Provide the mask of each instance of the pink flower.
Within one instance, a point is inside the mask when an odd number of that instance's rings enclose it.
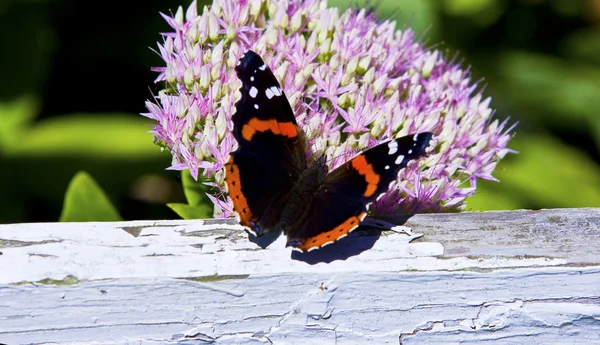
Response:
[[[146,104],[149,113],[142,114],[156,121],[153,131],[157,144],[170,151],[173,157],[171,169],[189,169],[195,178],[200,173],[216,188],[210,198],[214,205],[214,216],[227,217],[233,212],[231,202],[226,198],[223,165],[237,145],[231,134],[232,119],[241,84],[235,75],[234,68],[242,54],[250,48],[263,57],[280,82],[308,139],[309,155],[317,151],[327,155],[330,168],[335,168],[352,157],[357,152],[384,139],[427,131],[435,133],[430,154],[404,169],[394,187],[371,208],[374,214],[453,211],[464,209],[466,198],[474,193],[477,179],[495,180],[492,174],[497,162],[512,150],[506,148],[514,126],[491,119],[490,98],[484,98],[477,84],[471,81],[469,73],[437,51],[425,49],[410,30],[396,30],[394,21],[378,22],[370,11],[348,9],[342,13],[336,8],[327,8],[325,1],[215,0],[210,7],[204,7],[199,16],[195,0],[184,14],[180,7],[173,17],[162,15],[174,31],[163,35],[165,40],[157,48],[166,65],[154,69],[165,88]]]

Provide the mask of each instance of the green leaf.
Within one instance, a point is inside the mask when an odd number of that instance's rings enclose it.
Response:
[[[342,12],[351,7],[360,9],[367,8],[374,8],[379,19],[389,20],[393,20],[397,22],[399,27],[408,23],[413,31],[415,31],[418,35],[426,33],[428,38],[436,37],[439,26],[432,25],[437,19],[437,8],[439,5],[437,1],[393,0],[379,0],[375,2],[368,0],[355,0],[351,1],[345,0],[328,0],[328,7],[337,7]]]
[[[184,193],[189,205],[194,206],[209,205],[213,205],[205,194],[209,191],[209,187],[203,184],[203,177],[199,175],[199,181],[194,180],[189,171],[190,170],[186,170],[181,173],[182,184],[184,189]]]
[[[66,191],[62,213],[60,217],[60,222],[102,221],[118,221],[122,219],[106,195],[100,187],[88,173],[84,171],[79,171],[73,178],[69,184]]]
[[[597,26],[589,26],[576,30],[575,30],[568,34],[566,38],[560,42],[561,52],[568,57],[594,63],[597,65],[600,64],[600,28]]]
[[[482,13],[482,12],[487,14],[493,10],[497,6],[498,0],[447,0],[443,2],[447,14],[454,16],[470,16]]]
[[[595,142],[599,152],[600,150],[600,120],[594,123],[593,131],[592,136]]]
[[[196,206],[186,204],[178,203],[168,203],[167,206],[169,207],[181,217],[186,220],[193,219],[200,219],[213,217],[212,216],[213,209],[212,206],[207,204],[203,204]]]
[[[475,196],[467,200],[468,208],[484,210],[488,209],[511,208],[533,208],[584,207],[600,207],[600,167],[588,156],[579,150],[564,144],[549,135],[540,135],[528,134],[515,137],[511,142],[510,147],[520,152],[518,155],[510,155],[502,161],[502,169],[497,169],[494,175],[500,180],[499,184],[485,181],[479,185]]]
[[[12,147],[20,146],[22,139],[39,109],[39,102],[37,98],[32,96],[21,96],[21,97],[9,103],[5,102],[0,103],[0,151],[8,151]]]
[[[494,181],[479,181],[478,183],[477,190],[474,195],[468,198],[466,202],[467,206],[466,210],[469,211],[504,210],[510,210],[526,208],[528,204],[521,202],[523,201],[516,197],[519,195],[511,193],[509,188],[501,188],[507,184],[503,180],[499,183]]]
[[[127,159],[156,156],[160,149],[152,143],[152,137],[148,132],[153,121],[131,114],[103,114],[99,115],[85,114],[73,114],[48,119],[40,122],[33,127],[19,140],[19,144],[12,147],[6,154],[17,156],[87,156],[117,158],[127,158]]]
[[[206,195],[210,188],[202,183],[203,179],[200,175],[198,181],[194,180],[189,171],[187,170],[181,173],[182,184],[184,189],[184,193],[189,204],[175,203],[170,203],[166,205],[184,219],[193,219],[208,218],[212,217],[213,209],[213,205],[209,198]]]
[[[528,110],[529,121],[535,125],[535,122],[552,123],[561,129],[568,128],[579,130],[587,130],[591,121],[596,121],[598,114],[597,109],[600,109],[600,84],[600,68],[592,64],[576,63],[538,54],[518,52],[512,52],[504,55],[499,61],[501,62],[498,68],[502,77],[502,84],[498,83],[497,88],[511,93],[506,95],[519,106]]]

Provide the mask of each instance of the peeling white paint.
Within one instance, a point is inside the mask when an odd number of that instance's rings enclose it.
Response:
[[[25,241],[39,243],[2,249],[2,262],[11,262],[0,277],[0,284],[35,281],[47,278],[60,279],[69,274],[84,280],[141,277],[171,277],[204,276],[216,274],[269,274],[287,272],[317,272],[322,273],[418,270],[426,271],[439,270],[456,270],[472,268],[485,269],[508,267],[564,265],[567,261],[557,258],[505,258],[501,257],[477,258],[458,257],[452,258],[440,258],[444,253],[443,244],[433,242],[420,242],[408,243],[410,236],[399,232],[380,237],[371,248],[357,255],[327,263],[310,264],[302,261],[290,260],[291,249],[285,247],[285,239],[282,235],[264,251],[248,240],[248,236],[239,225],[206,225],[201,221],[170,225],[166,224],[152,227],[148,224],[139,224],[139,235],[135,237],[113,223],[74,224],[22,224],[16,232],[12,226],[0,227],[0,239]],[[339,241],[328,253],[347,250],[350,242]],[[217,229],[232,230],[226,233]]]
[[[196,344],[204,341],[220,344],[407,344],[476,343],[491,341],[495,344],[600,344],[600,209],[525,211],[414,216],[403,226],[379,236],[360,236],[364,231],[309,255],[293,254],[280,237],[263,250],[249,239],[240,226],[229,222],[216,225],[214,220],[100,223],[28,224],[0,225],[0,343],[81,344]],[[73,285],[43,285],[39,281],[49,278],[59,280],[71,275],[80,281]],[[195,282],[181,278],[200,278]]]

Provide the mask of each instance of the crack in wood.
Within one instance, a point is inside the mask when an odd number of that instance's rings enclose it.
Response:
[[[295,260],[281,237],[260,248],[232,220],[0,225],[0,321],[0,342],[71,344],[91,339],[102,344],[137,342],[176,344],[207,342],[222,343],[300,344],[373,343],[430,344],[434,343],[491,340],[535,345],[554,343],[599,343],[600,325],[600,209],[555,210],[416,215],[403,225],[425,237],[410,243],[410,236],[392,231],[381,237],[355,236],[330,246],[329,262]],[[370,248],[341,258],[339,254],[363,247],[366,240]],[[76,277],[74,285],[65,284],[64,276]]]

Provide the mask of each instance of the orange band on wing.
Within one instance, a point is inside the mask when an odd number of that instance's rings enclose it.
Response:
[[[245,140],[251,141],[256,132],[265,132],[269,131],[276,135],[282,135],[288,138],[293,138],[297,137],[298,133],[298,126],[291,122],[278,122],[274,119],[268,120],[261,120],[257,118],[252,118],[248,123],[243,125],[242,131],[242,135]]]
[[[351,161],[352,167],[357,170],[359,174],[364,176],[367,183],[367,187],[364,193],[364,196],[369,197],[373,195],[376,191],[380,180],[380,176],[373,170],[373,166],[367,162],[364,156],[358,156]]]
[[[247,199],[243,196],[240,175],[239,167],[234,163],[233,159],[230,155],[229,162],[225,164],[226,172],[225,181],[228,188],[228,194],[233,203],[234,210],[240,215],[240,224],[251,228],[250,221],[255,220],[254,216],[248,205]]]
[[[317,236],[311,237],[304,240],[302,245],[294,247],[300,250],[305,251],[317,249],[323,246],[334,242],[346,236],[353,230],[358,227],[363,218],[366,216],[366,212],[363,212],[357,216],[352,217],[348,219],[344,222],[332,230],[318,234]]]

